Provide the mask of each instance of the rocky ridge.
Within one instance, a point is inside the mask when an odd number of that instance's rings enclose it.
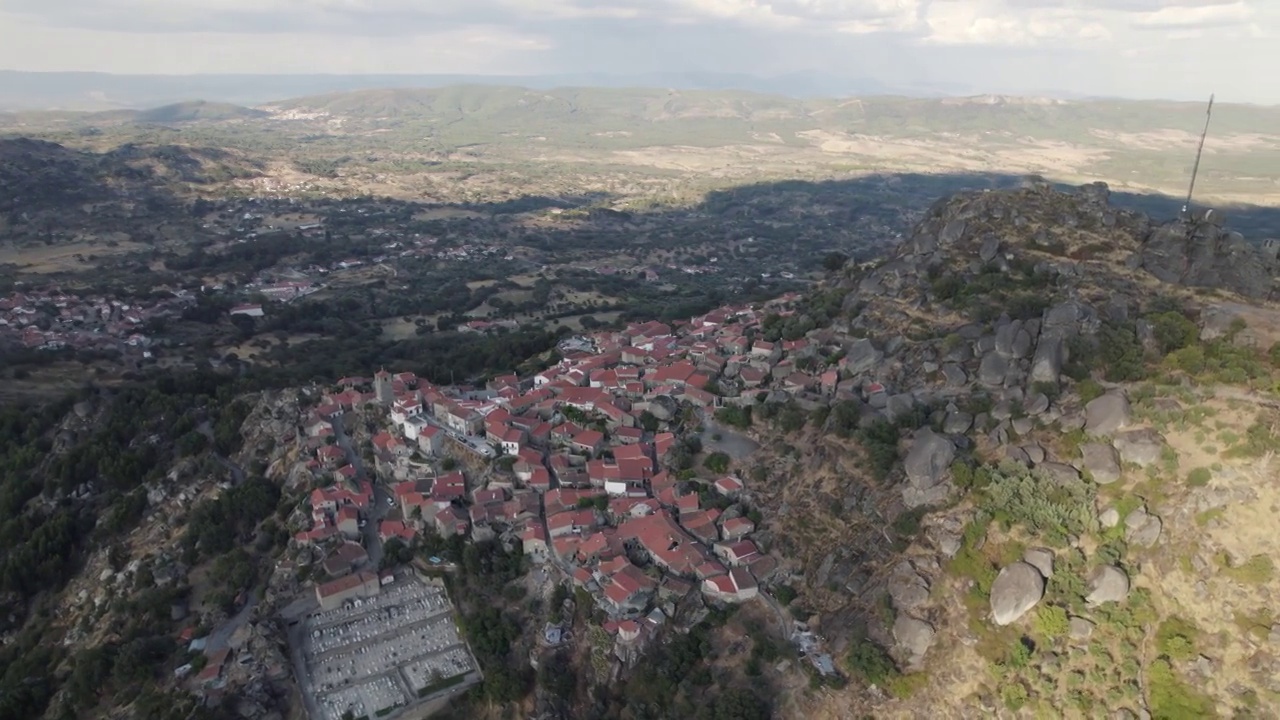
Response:
[[[903,434],[896,513],[875,490],[860,496],[881,514],[924,513],[917,540],[873,577],[847,583],[856,604],[875,617],[878,598],[887,596],[893,614],[868,630],[908,672],[930,672],[932,688],[972,683],[950,667],[986,641],[964,629],[978,616],[997,637],[1037,635],[1063,609],[1061,632],[1075,643],[1133,641],[1099,619],[1153,612],[1164,618],[1180,611],[1156,565],[1171,545],[1198,541],[1206,510],[1197,522],[1185,512],[1186,488],[1172,489],[1180,457],[1222,465],[1220,451],[1206,443],[1202,415],[1228,411],[1216,392],[1184,377],[1176,393],[1134,383],[1098,361],[1150,363],[1170,352],[1164,314],[1174,308],[1194,330],[1181,346],[1224,339],[1238,348],[1269,348],[1280,336],[1269,323],[1280,316],[1269,304],[1278,268],[1273,248],[1252,247],[1214,211],[1164,223],[1109,206],[1107,186],[1098,183],[1063,193],[1034,178],[1018,191],[966,193],[939,201],[891,259],[847,271],[827,292],[840,293],[841,318],[816,336],[843,341],[844,399],[859,405],[861,427],[902,422],[924,409],[927,425]],[[1064,546],[1010,551],[1036,539],[993,528],[970,538],[974,509],[954,468],[974,460],[1026,468],[1069,495],[1095,498]],[[851,530],[845,537],[823,536],[822,564],[804,571],[829,586],[832,557],[875,557],[876,537]],[[994,695],[969,695],[954,718],[1028,702]],[[1269,411],[1268,401],[1254,398],[1222,437],[1233,436]],[[996,566],[987,580],[965,579],[955,568],[985,556]],[[1257,554],[1220,538],[1215,544],[1237,546],[1221,567],[1242,568]],[[922,705],[880,705],[876,715],[910,717]],[[951,592],[980,593],[983,607],[956,608]],[[1136,718],[1157,708],[1148,697],[1119,706]],[[1213,563],[1196,560],[1189,569],[1206,588]],[[933,691],[925,693],[935,710],[949,702]],[[1132,345],[1133,358],[1116,351],[1117,338]],[[1158,420],[1165,416],[1183,418],[1177,431]],[[1236,587],[1222,593],[1251,603]],[[824,632],[839,633],[834,621],[823,623]],[[1215,701],[1230,708],[1226,688]],[[813,594],[833,600],[808,582]]]

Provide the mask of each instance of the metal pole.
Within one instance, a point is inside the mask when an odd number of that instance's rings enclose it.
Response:
[[[1204,128],[1199,143],[1191,177],[1190,184],[1186,201],[1182,209],[1182,215],[1186,216],[1190,207],[1199,165],[1209,126],[1214,99],[1214,95],[1211,94],[1206,112],[1206,119]]]

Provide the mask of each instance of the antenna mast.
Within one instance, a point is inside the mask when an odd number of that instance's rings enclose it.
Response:
[[[1206,119],[1204,128],[1199,143],[1191,177],[1190,184],[1186,201],[1182,208],[1182,214],[1185,218],[1188,214],[1191,203],[1201,157],[1209,127],[1214,99],[1214,95],[1211,93],[1206,112]]]

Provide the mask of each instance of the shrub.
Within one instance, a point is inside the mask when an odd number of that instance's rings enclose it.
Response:
[[[880,685],[898,674],[898,670],[889,656],[882,648],[864,637],[854,641],[846,660],[846,666],[850,673],[860,678],[867,684]]]
[[[1180,349],[1169,354],[1165,361],[1168,366],[1191,375],[1198,375],[1204,372],[1206,368],[1206,355],[1203,349],[1197,345]]]
[[[1188,475],[1187,480],[1188,484],[1193,487],[1202,487],[1207,485],[1210,481],[1212,476],[1210,470],[1205,467],[1194,468]]]
[[[1173,660],[1185,660],[1197,655],[1195,644],[1199,634],[1199,629],[1193,624],[1188,621],[1176,616],[1172,616],[1162,621],[1156,632],[1156,646],[1159,653]]]
[[[749,428],[752,423],[751,407],[727,406],[716,410],[715,415],[716,420],[730,426],[741,428]]]
[[[959,460],[954,462],[950,468],[954,485],[965,490],[981,490],[989,484],[991,476],[990,470],[984,466],[974,466]]]
[[[730,464],[730,458],[726,453],[720,452],[716,452],[707,456],[704,462],[704,466],[713,473],[722,474],[728,471]]]
[[[1030,531],[1042,535],[1049,543],[1064,545],[1069,535],[1079,535],[1096,527],[1096,512],[1094,506],[1094,489],[1091,484],[1082,482],[1059,484],[1041,472],[1032,470],[1016,463],[1005,462],[995,471],[979,503],[994,518],[1008,525],[1022,524]]]
[[[1105,323],[1100,330],[1098,350],[1106,379],[1113,382],[1129,382],[1142,380],[1147,376],[1142,348],[1133,329],[1129,326],[1112,323]]]
[[[1009,682],[1002,685],[1000,691],[1001,699],[1006,708],[1011,711],[1016,712],[1025,706],[1029,698],[1028,692],[1025,686],[1020,682]]]
[[[857,402],[847,400],[839,402],[834,405],[830,414],[830,428],[837,436],[845,438],[852,436],[857,429],[860,416],[860,408]]]
[[[986,536],[987,524],[976,519],[966,526],[962,534],[961,548],[948,562],[948,571],[952,574],[970,578],[974,581],[976,593],[985,598],[989,595],[991,585],[997,575],[997,571],[992,562],[977,548],[980,541]]]
[[[1033,620],[1033,627],[1040,636],[1051,639],[1063,636],[1069,631],[1069,619],[1065,609],[1051,605],[1043,605],[1036,610]]]
[[[1163,355],[1191,346],[1197,342],[1199,334],[1197,327],[1193,322],[1178,312],[1170,311],[1150,316],[1146,319],[1152,324],[1153,333]]]
[[[1042,393],[1052,401],[1058,397],[1060,390],[1058,383],[1050,381],[1038,381],[1032,384],[1032,393]]]
[[[881,420],[857,433],[858,440],[862,444],[868,455],[874,476],[882,480],[888,476],[899,456],[898,443],[899,437],[897,427],[889,422]]]

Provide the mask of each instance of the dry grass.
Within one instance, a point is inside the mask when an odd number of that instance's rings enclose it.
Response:
[[[123,255],[144,250],[150,246],[122,239],[110,238],[114,245],[107,245],[108,240],[91,240],[56,244],[47,246],[43,245],[16,247],[9,243],[0,244],[0,265],[11,264],[17,265],[20,271],[26,273],[43,274],[84,271],[93,265],[90,255],[99,258]]]

